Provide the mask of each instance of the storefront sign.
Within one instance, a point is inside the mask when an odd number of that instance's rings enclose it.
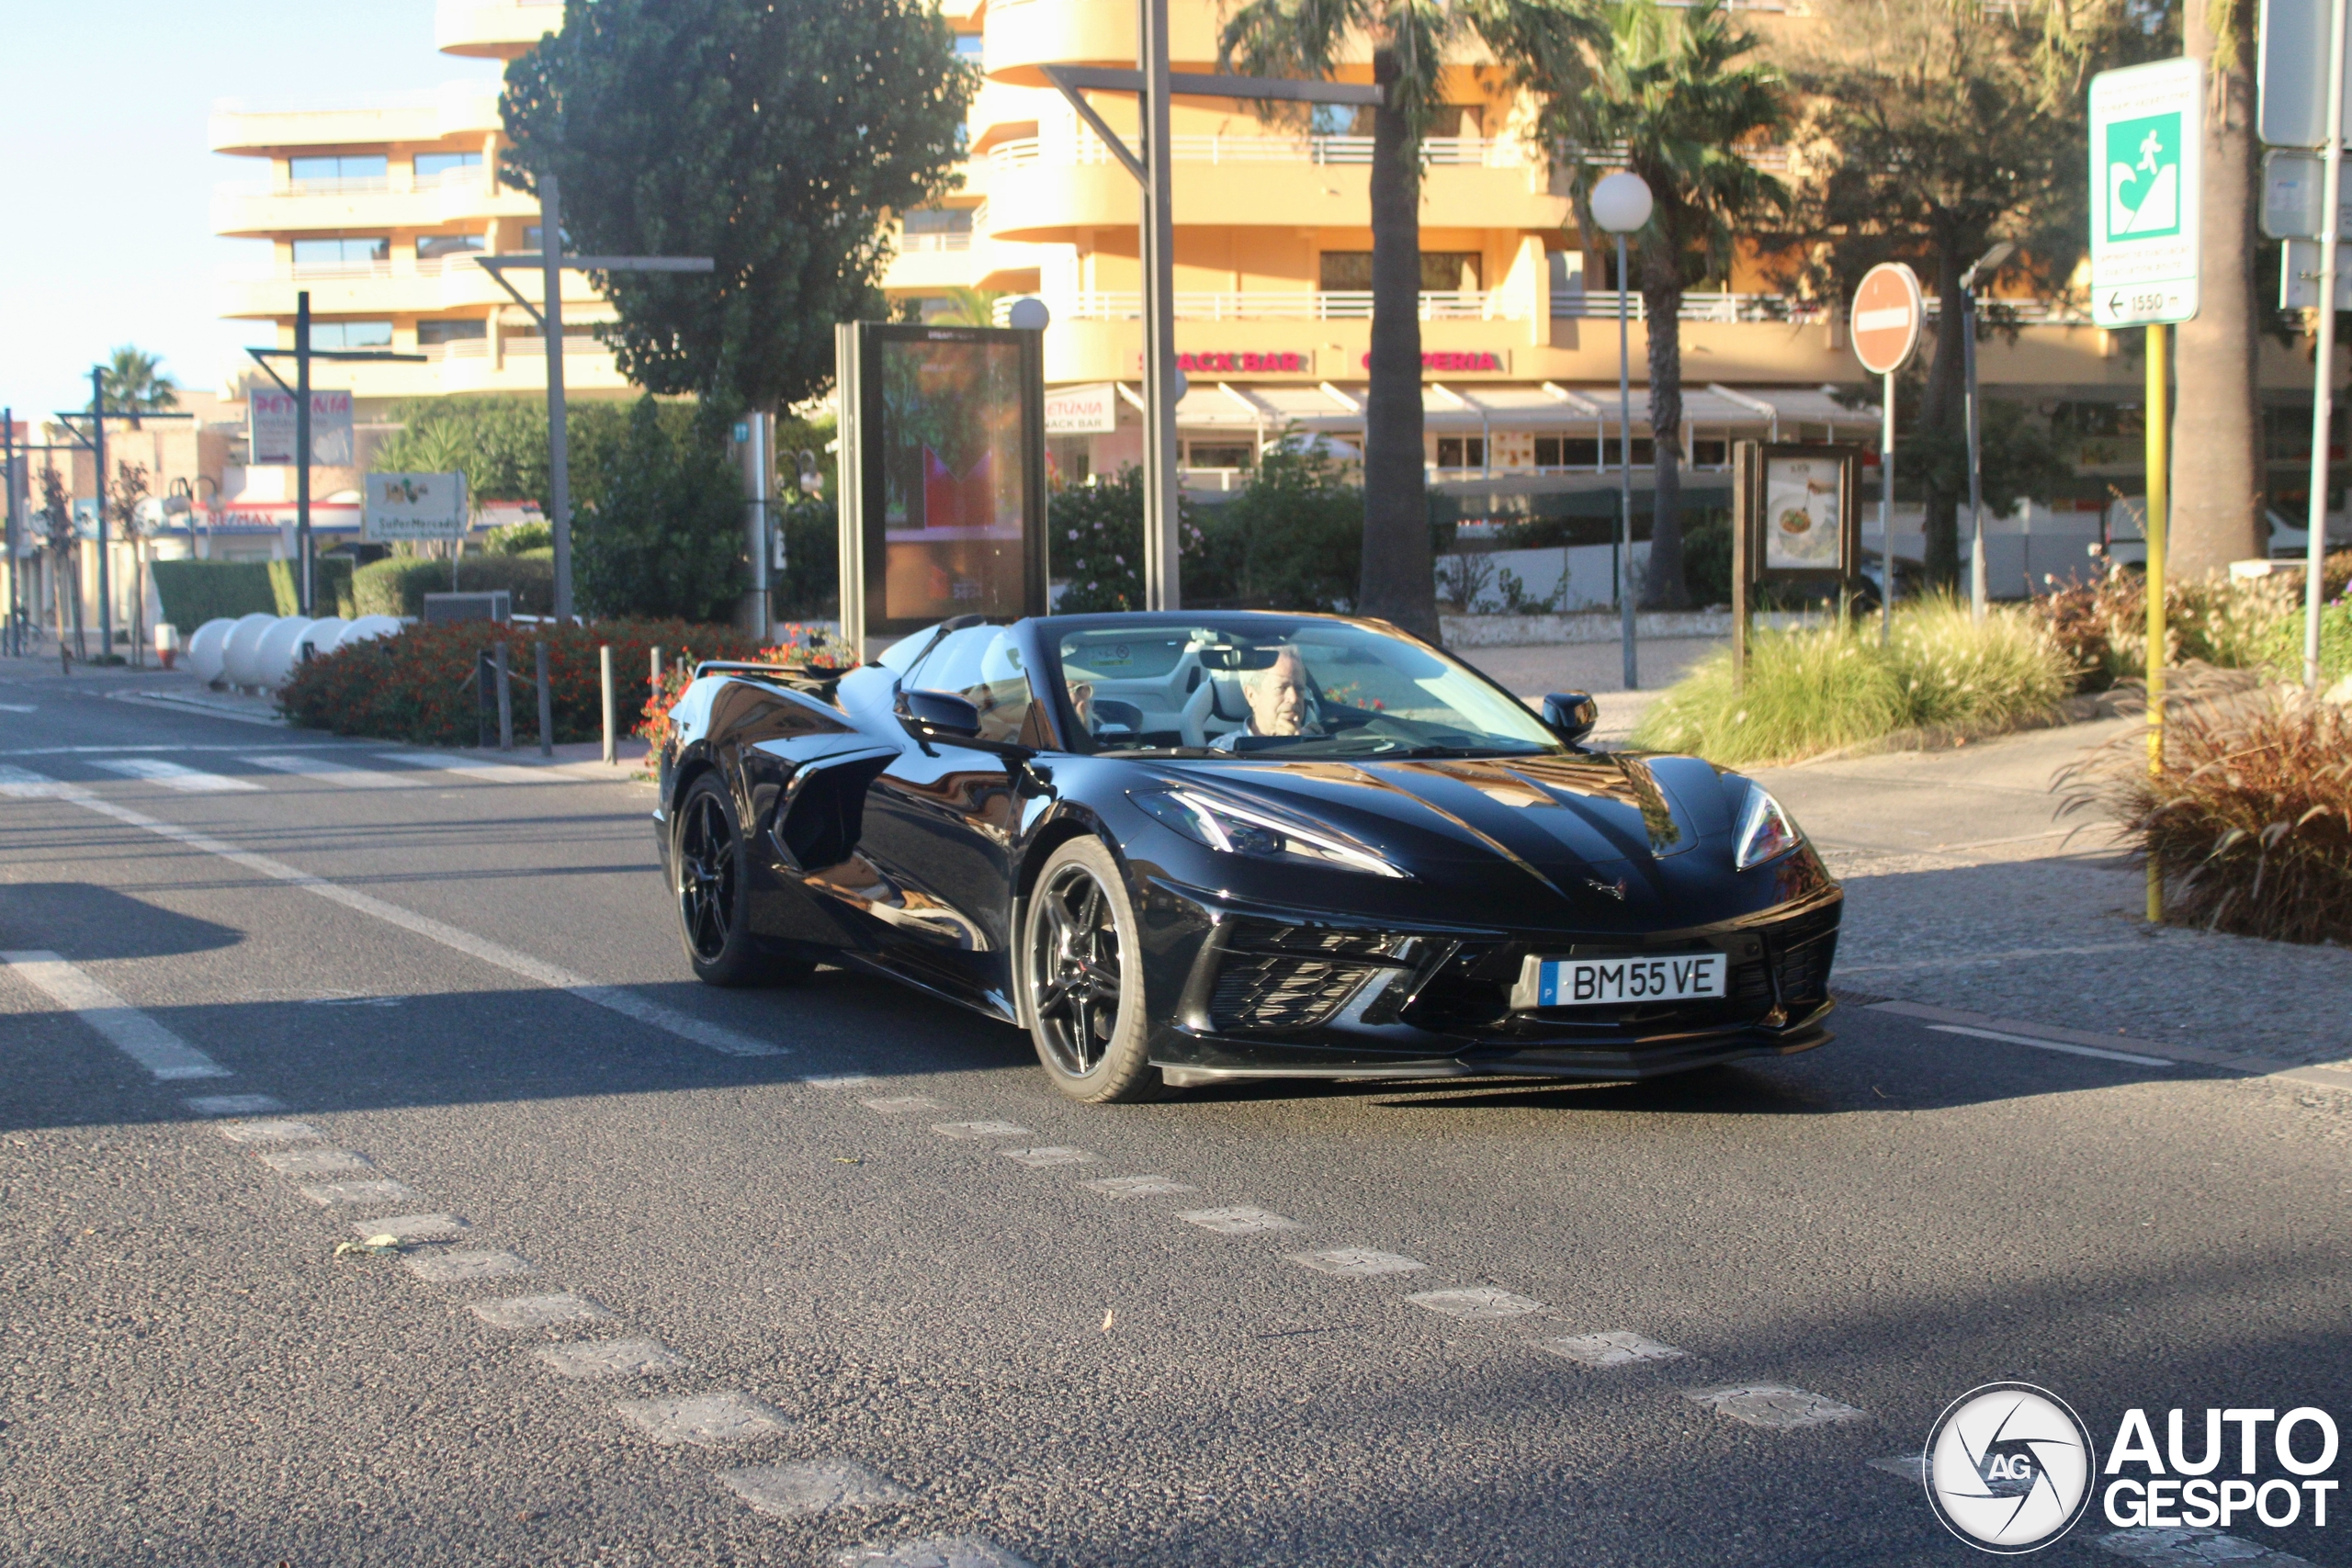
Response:
[[[1104,382],[1048,389],[1044,398],[1045,431],[1049,436],[1107,433],[1116,430],[1119,397],[1114,383]]]
[[[1310,356],[1305,353],[1285,351],[1270,353],[1222,352],[1180,353],[1177,356],[1178,368],[1187,374],[1306,374],[1312,368]]]
[[[1453,373],[1507,372],[1509,366],[1505,355],[1493,351],[1435,351],[1422,353],[1420,356],[1422,371]],[[1371,363],[1370,354],[1360,355],[1360,366],[1368,370]]]
[[[294,396],[280,390],[257,389],[248,391],[251,463],[255,466],[291,465],[298,462],[297,430],[297,401]],[[311,394],[311,463],[316,466],[346,467],[353,465],[352,394],[348,390],[313,390]]]
[[[465,536],[469,518],[465,474],[458,473],[369,473],[365,479],[365,537],[373,541],[454,539]]]

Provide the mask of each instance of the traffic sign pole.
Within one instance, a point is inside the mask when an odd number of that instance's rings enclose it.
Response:
[[[2316,695],[2321,686],[2321,622],[2331,451],[2332,392],[2335,343],[2335,296],[2342,220],[2340,209],[2343,139],[2341,135],[2346,93],[2346,0],[2331,0],[2324,140],[2322,150],[2322,218],[2319,308],[2316,311],[2316,326],[2313,437],[2309,503],[2305,596],[2304,678],[2307,689]]]
[[[1895,373],[1890,369],[1883,376],[1883,414],[1879,511],[1882,532],[1882,564],[1885,580],[1882,591],[1882,645],[1891,647],[1892,609],[1895,580],[1893,533],[1893,499],[1894,480],[1895,416]]]
[[[1882,532],[1882,643],[1891,645],[1892,606],[1897,584],[1893,531],[1895,423],[1895,376],[1916,354],[1924,327],[1925,303],[1916,275],[1903,263],[1884,263],[1871,268],[1858,286],[1849,316],[1852,347],[1864,368],[1882,376],[1883,412],[1879,513]]]
[[[2164,770],[2165,680],[2166,652],[2165,574],[2168,526],[2169,404],[2168,385],[2169,324],[2157,322],[2146,328],[2145,453],[2147,468],[2145,525],[2146,567],[2144,581],[2147,610],[2146,699],[2148,765],[2151,780],[2160,777]],[[2147,861],[2146,914],[2150,924],[2163,923],[2162,878],[2157,858],[2151,852]]]

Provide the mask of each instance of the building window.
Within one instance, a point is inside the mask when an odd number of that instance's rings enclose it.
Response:
[[[523,231],[523,250],[527,253],[536,253],[541,251],[542,236],[542,226],[533,222],[526,226]],[[561,237],[567,250],[571,245],[571,239],[567,231]]]
[[[1188,444],[1186,467],[1192,469],[1239,469],[1250,468],[1254,461],[1253,446],[1246,444],[1233,445],[1193,442]]]
[[[345,186],[370,183],[380,184],[388,178],[388,158],[382,154],[364,155],[320,155],[295,157],[288,160],[289,177],[296,186]]]
[[[1481,257],[1476,253],[1443,253],[1421,252],[1419,288],[1425,292],[1476,291],[1480,287]],[[1361,292],[1372,289],[1372,252],[1321,252],[1318,263],[1318,286],[1324,292]]]
[[[1695,468],[1727,468],[1730,462],[1728,439],[1697,438],[1692,439],[1692,463]]]
[[[977,64],[982,57],[984,45],[984,34],[975,33],[957,33],[955,37],[954,51],[956,59]]]
[[[970,233],[972,230],[973,209],[929,209],[909,210],[902,217],[907,233]]]
[[[1437,441],[1437,467],[1443,468],[1484,468],[1486,464],[1485,441],[1477,437],[1440,437]]]
[[[478,152],[419,152],[413,158],[413,174],[415,182],[420,185],[437,181],[464,170],[480,170],[483,156]]]
[[[389,261],[390,244],[389,236],[361,236],[321,239],[299,239],[292,242],[292,261],[297,270],[356,266]]]
[[[1434,137],[1454,137],[1477,140],[1483,133],[1485,107],[1482,104],[1447,104],[1439,106],[1427,135]]]
[[[485,236],[478,234],[418,236],[415,242],[416,257],[420,260],[433,260],[453,255],[479,253],[485,249]]]
[[[421,320],[417,326],[417,334],[420,346],[483,339],[486,335],[486,322],[483,319]]]
[[[1600,460],[1599,440],[1589,438],[1538,435],[1534,439],[1534,460],[1537,468],[1597,468]]]
[[[330,321],[312,322],[311,330],[311,347],[322,349],[389,348],[392,342],[392,323],[389,321]]]

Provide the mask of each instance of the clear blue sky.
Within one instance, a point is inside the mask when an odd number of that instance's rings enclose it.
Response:
[[[181,385],[214,391],[247,345],[270,341],[266,324],[216,318],[213,280],[226,271],[266,266],[265,243],[215,239],[209,230],[210,191],[220,181],[260,177],[259,160],[216,157],[207,151],[207,118],[216,98],[238,98],[261,107],[330,107],[344,99],[432,86],[451,79],[496,76],[500,62],[443,56],[433,48],[433,0],[215,0],[195,5],[157,0],[80,0],[76,3],[13,6],[0,37],[0,133],[6,194],[0,215],[0,400],[24,417],[87,403],[89,367],[125,342],[160,355]]]

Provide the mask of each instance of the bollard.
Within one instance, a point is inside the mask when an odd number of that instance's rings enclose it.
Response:
[[[599,654],[602,730],[602,761],[609,766],[616,761],[615,729],[615,699],[611,645],[600,645]]]
[[[491,740],[494,703],[492,689],[495,679],[495,671],[491,653],[486,649],[478,650],[474,679],[477,716],[477,749],[489,749]]]
[[[502,641],[493,646],[494,677],[499,734],[499,747],[502,751],[513,751],[513,723],[509,665],[508,645]]]
[[[539,734],[539,754],[544,758],[551,758],[553,754],[553,730],[548,646],[543,639],[535,641],[537,693],[537,706]]]

